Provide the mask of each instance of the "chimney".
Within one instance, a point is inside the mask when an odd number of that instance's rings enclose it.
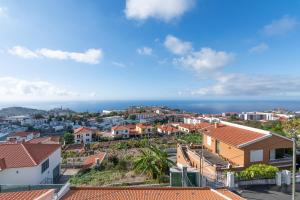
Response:
[[[214,124],[216,129],[217,127],[218,129],[218,122],[216,122]]]

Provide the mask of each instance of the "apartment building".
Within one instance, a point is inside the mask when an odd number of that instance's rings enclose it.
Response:
[[[175,127],[169,124],[165,124],[167,125],[162,125],[157,127],[157,132],[161,134],[170,135],[178,134],[179,132],[179,130]]]

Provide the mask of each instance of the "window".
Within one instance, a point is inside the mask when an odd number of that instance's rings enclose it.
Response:
[[[216,140],[216,153],[219,154],[220,152],[220,142]]]
[[[42,173],[48,169],[49,167],[49,159],[46,160],[46,161],[42,163],[41,173],[42,171]]]
[[[207,136],[207,143],[210,147],[211,145],[211,137],[209,136]]]
[[[86,137],[89,137],[89,134],[86,134]]]
[[[251,150],[250,153],[250,162],[256,162],[263,161],[263,150],[261,149],[259,150]]]

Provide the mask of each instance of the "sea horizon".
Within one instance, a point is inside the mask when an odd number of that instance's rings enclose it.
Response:
[[[225,112],[238,112],[261,111],[268,111],[277,108],[283,108],[292,111],[300,111],[300,100],[82,100],[78,101],[72,100],[74,101],[28,101],[0,102],[0,109],[8,107],[22,107],[38,109],[45,110],[49,110],[55,108],[68,108],[77,112],[100,112],[103,110],[120,110],[125,109],[131,106],[166,106],[173,109],[178,109],[189,112],[202,113],[209,113],[213,114]]]

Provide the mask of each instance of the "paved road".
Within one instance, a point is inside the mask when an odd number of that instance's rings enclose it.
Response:
[[[237,192],[243,197],[250,200],[287,200],[292,199],[291,194],[291,187],[287,187],[267,186],[252,186],[245,189],[238,191]],[[299,200],[300,200],[300,184],[297,184],[296,187],[296,199]]]

